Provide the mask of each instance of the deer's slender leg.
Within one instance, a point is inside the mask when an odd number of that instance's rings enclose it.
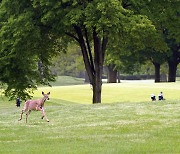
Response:
[[[22,120],[22,116],[25,111],[23,109],[20,115],[20,117],[18,121]]]
[[[29,111],[26,113],[26,124],[27,122],[28,116],[31,112],[31,110],[27,110]]]
[[[44,117],[43,113],[41,118],[43,119]]]
[[[45,116],[46,121],[49,122],[49,121],[45,113],[44,108],[43,106],[42,109],[42,120]]]

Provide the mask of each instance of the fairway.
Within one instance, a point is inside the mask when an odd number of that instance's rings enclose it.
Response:
[[[9,102],[6,98],[2,97],[0,99],[0,153],[5,154],[9,153],[11,154],[24,153],[28,154],[35,153],[40,154],[53,153],[57,154],[61,153],[76,154],[127,154],[125,153],[139,154],[143,153],[174,154],[180,153],[180,148],[179,144],[180,140],[180,95],[180,83],[160,83],[156,84],[151,81],[145,82],[141,81],[135,82],[124,82],[117,84],[103,84],[102,104],[91,104],[92,95],[92,91],[89,85],[64,86],[48,87],[43,87],[35,91],[34,97],[41,97],[41,92],[51,92],[50,99],[45,105],[47,117],[51,120],[48,124],[45,120],[41,120],[41,112],[32,112],[29,117],[27,125],[25,122],[25,114],[21,122],[18,121],[21,109],[15,107],[15,102]],[[151,102],[150,97],[151,93],[153,93],[157,96],[162,90],[166,99],[165,101],[161,101]]]
[[[138,102],[151,101],[150,97],[152,93],[156,95],[157,98],[158,94],[162,91],[164,93],[164,97],[168,100],[179,100],[180,98],[179,91],[180,93],[180,83],[154,83],[154,81],[152,80],[143,81],[145,80],[140,80],[138,81],[122,81],[122,83],[109,84],[105,83],[103,84],[102,89],[102,103],[106,103],[127,102]],[[36,90],[34,96],[37,97],[41,97],[41,91],[46,91],[46,92],[50,91],[51,93],[51,98],[59,99],[72,102],[72,103],[91,104],[92,104],[92,90],[89,84],[84,85],[64,86],[59,86],[47,87],[39,88],[37,92]]]

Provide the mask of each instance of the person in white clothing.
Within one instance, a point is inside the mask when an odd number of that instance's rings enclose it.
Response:
[[[161,100],[165,100],[163,94],[163,92],[160,92],[159,96],[158,94],[158,99]]]

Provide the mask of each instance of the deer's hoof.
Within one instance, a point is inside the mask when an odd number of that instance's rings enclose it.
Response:
[[[48,119],[47,122],[50,122]]]

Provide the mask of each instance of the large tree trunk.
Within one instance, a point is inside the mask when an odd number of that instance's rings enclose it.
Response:
[[[96,72],[94,81],[92,85],[93,87],[93,104],[97,103],[101,103],[101,99],[102,85],[102,74],[100,72],[101,72],[100,67],[98,71],[100,71],[98,72]]]
[[[82,53],[85,66],[87,73],[89,77],[90,84],[92,85],[93,89],[93,104],[96,103],[101,103],[101,99],[102,83],[102,76],[104,59],[106,44],[107,46],[107,38],[104,38],[104,37],[101,39],[99,38],[95,28],[93,30],[93,34],[94,52],[94,61],[93,58],[92,53],[88,37],[88,33],[86,28],[84,27],[83,26],[83,31],[80,27],[76,26],[74,28],[76,32],[78,37],[75,36],[71,34],[67,34],[74,38],[78,41],[81,48]]]
[[[176,80],[176,75],[177,67],[177,63],[172,61],[168,61],[169,68],[168,77],[168,82],[175,82]]]
[[[120,80],[120,71],[118,71],[118,78],[117,76],[118,80],[118,83],[122,82]]]
[[[101,41],[96,32],[94,28],[93,33],[94,49],[94,57],[95,73],[95,78],[94,78],[92,86],[93,86],[93,103],[101,103],[101,99],[102,83],[102,77],[103,67],[104,57],[103,52],[101,46]]]
[[[169,68],[168,77],[168,82],[176,82],[176,77],[177,67],[180,62],[180,51],[179,53],[180,49],[180,45],[177,43],[173,41],[175,40],[170,40],[172,41],[170,47],[170,48],[172,52],[172,54],[170,58],[169,56],[168,64]]]
[[[155,69],[155,80],[156,84],[158,82],[160,82],[160,64],[158,63],[153,62]]]
[[[115,64],[114,66],[113,64],[106,67],[108,67],[108,83],[116,83],[117,81],[117,70],[113,69],[115,68]]]

